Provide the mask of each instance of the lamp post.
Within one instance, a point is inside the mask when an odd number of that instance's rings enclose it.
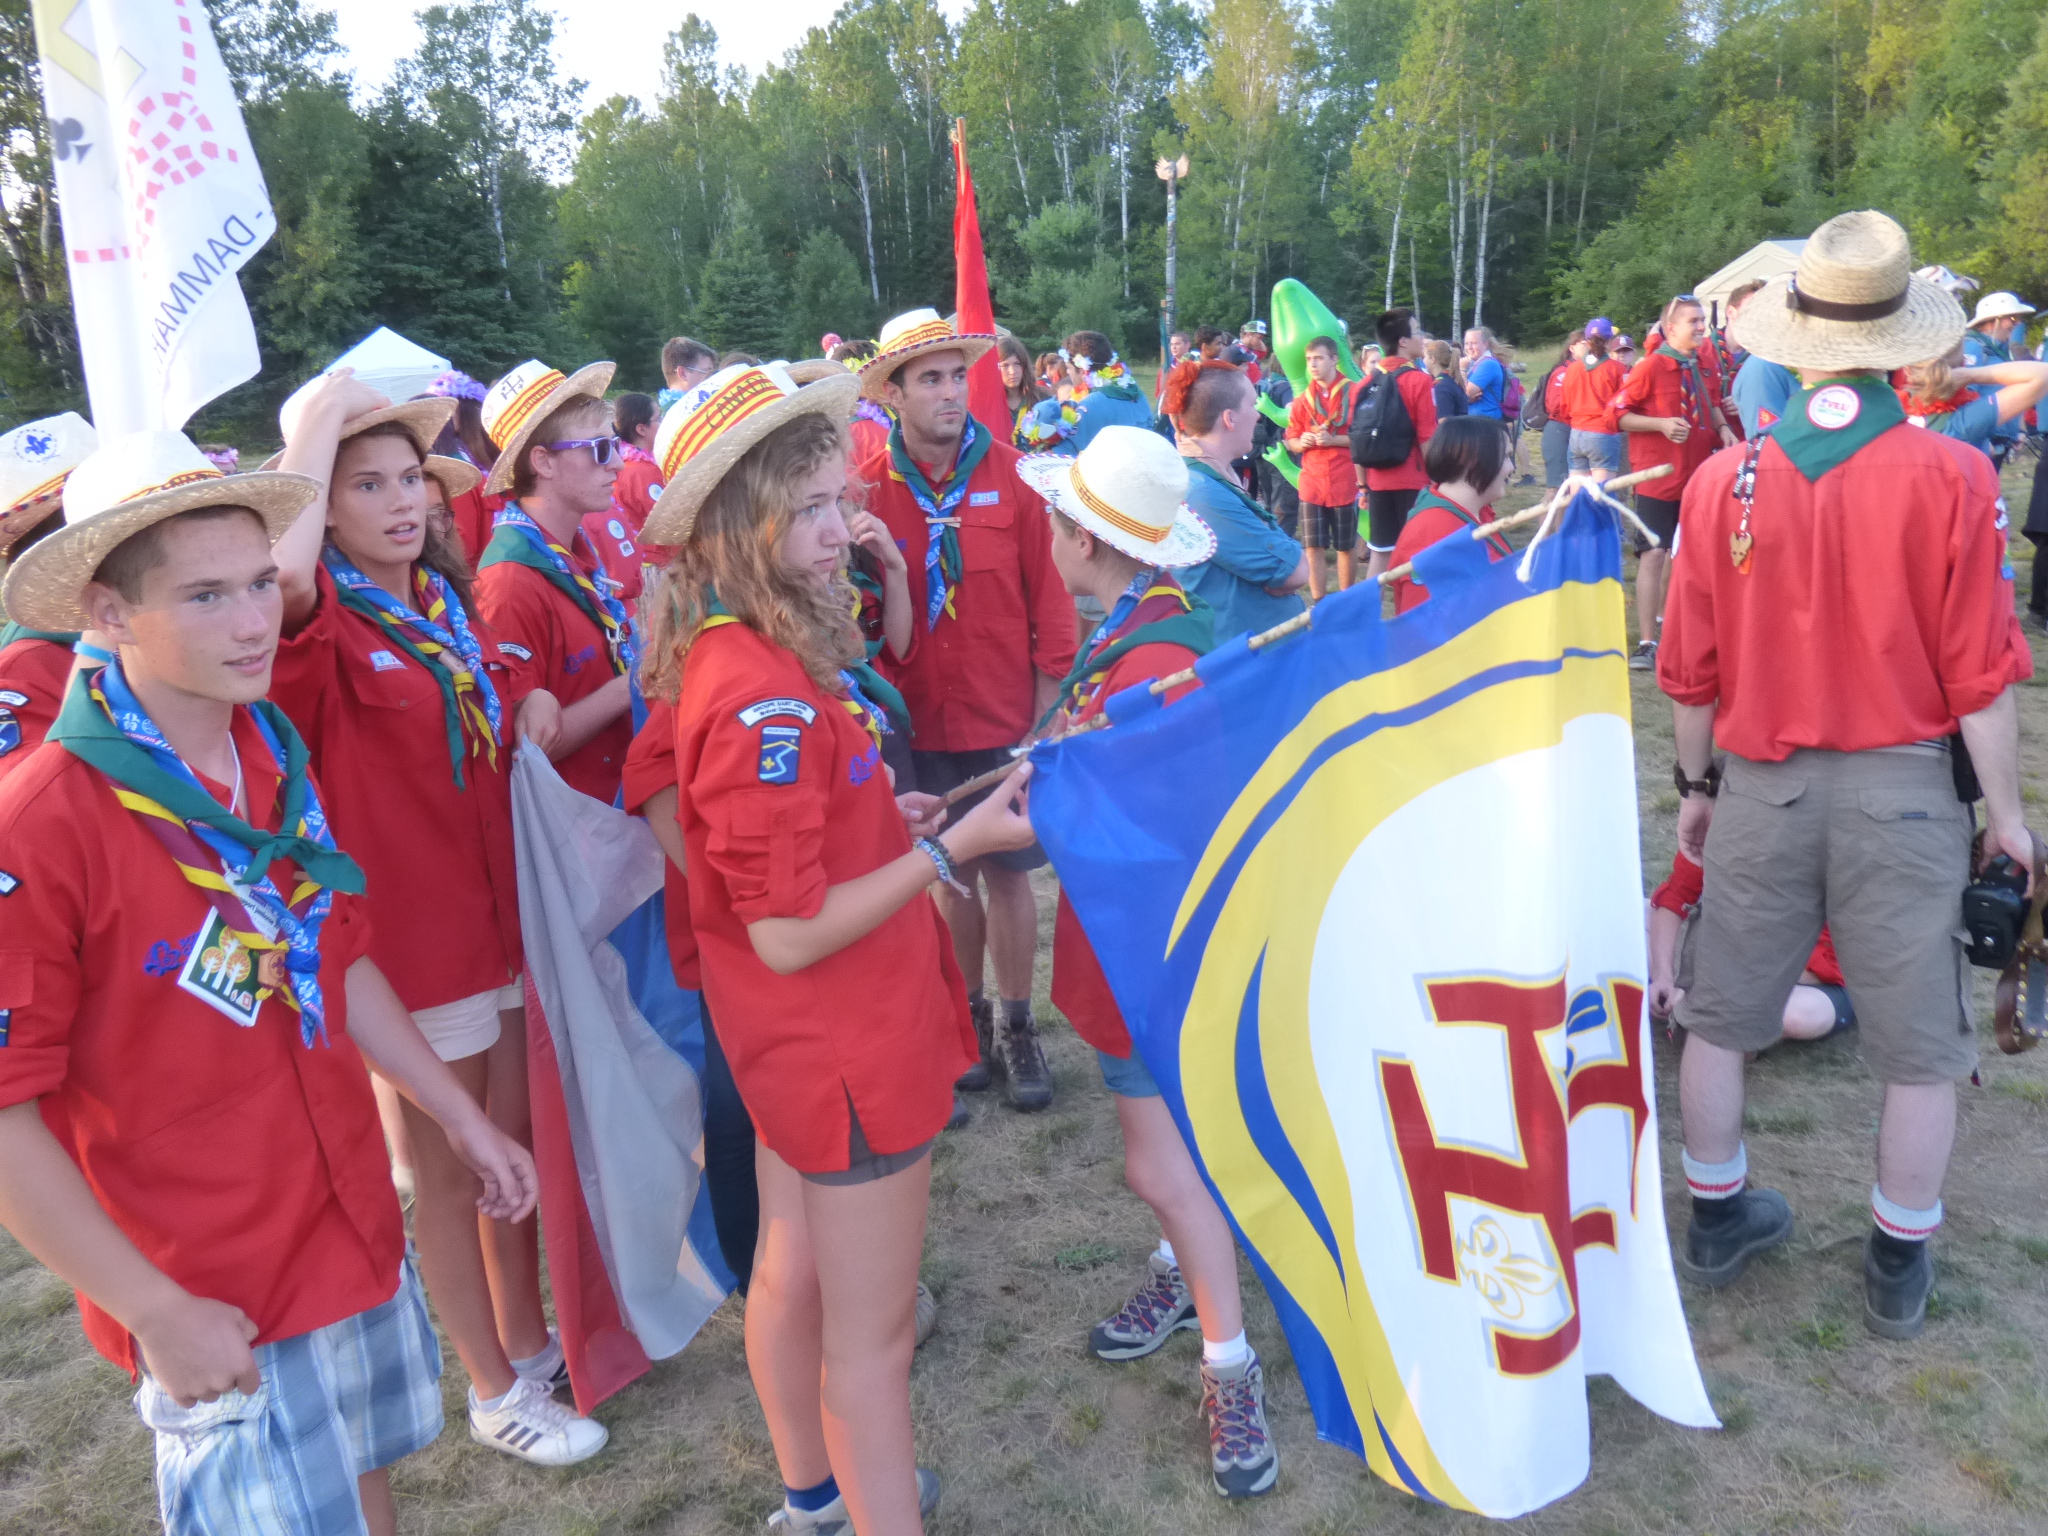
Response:
[[[1177,216],[1177,187],[1189,172],[1189,159],[1184,153],[1177,160],[1160,158],[1155,165],[1155,174],[1166,183],[1167,196],[1165,293],[1163,308],[1166,333],[1169,337],[1176,324]]]

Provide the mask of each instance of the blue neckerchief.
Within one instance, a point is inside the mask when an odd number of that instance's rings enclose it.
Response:
[[[188,820],[186,830],[221,860],[224,871],[245,903],[259,907],[275,925],[286,946],[286,965],[301,1017],[302,1044],[325,1043],[324,1000],[320,983],[319,933],[332,905],[332,890],[321,887],[301,918],[291,907],[264,870],[256,870],[254,883],[250,883],[251,849],[204,823]],[[126,738],[144,750],[157,768],[210,800],[211,795],[171,747],[131,691],[117,659],[102,671],[95,682],[106,703],[110,719]],[[331,851],[336,846],[310,776],[307,780],[297,834]],[[275,762],[282,767],[287,753],[260,710],[250,714]]]
[[[928,629],[934,628],[942,615],[952,610],[951,584],[959,583],[962,568],[955,512],[967,496],[971,478],[987,448],[986,434],[969,415],[945,490],[935,496],[924,474],[908,452],[900,422],[892,428],[889,445],[893,472],[906,486],[928,523],[928,538],[925,563],[928,588],[927,607]]]
[[[510,502],[494,515],[494,528],[511,529],[522,535],[532,551],[574,589],[580,590],[594,620],[606,634],[616,673],[627,674],[636,671],[637,641],[631,620],[613,588],[615,584],[600,565],[595,579],[577,569],[560,546],[515,502]]]

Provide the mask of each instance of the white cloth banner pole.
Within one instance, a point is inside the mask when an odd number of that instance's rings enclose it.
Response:
[[[181,427],[198,408],[259,372],[261,355],[236,273],[276,228],[270,200],[202,0],[36,0],[34,15],[55,174],[83,363],[96,427],[103,440],[138,430]]]

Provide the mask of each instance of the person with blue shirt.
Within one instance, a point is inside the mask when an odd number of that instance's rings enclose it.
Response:
[[[1980,448],[1997,463],[1998,432],[2009,422],[2015,422],[2048,392],[2048,362],[2011,361],[1982,366],[1958,366],[1951,357],[1908,366],[1905,371],[1906,387],[1897,392],[1910,422]]]
[[[1964,363],[1973,369],[2013,361],[2013,342],[2016,336],[2024,345],[2025,322],[2037,311],[2009,291],[1998,291],[1980,298],[1962,343]],[[2002,467],[2005,456],[2018,442],[2022,429],[2017,413],[2001,422],[1986,447],[1995,464]]]
[[[1275,519],[1248,495],[1230,465],[1248,453],[1257,419],[1254,389],[1247,375],[1227,363],[1186,360],[1173,370],[1162,393],[1162,408],[1176,425],[1178,445],[1191,471],[1186,502],[1217,537],[1215,556],[1182,572],[1182,587],[1206,601],[1215,612],[1214,642],[1219,646],[1240,634],[1264,632],[1304,611],[1299,593],[1309,582],[1309,563],[1301,545],[1281,531]]]
[[[1077,386],[1074,400],[1041,402],[1025,432],[1032,448],[1074,457],[1107,425],[1153,426],[1153,410],[1106,336],[1092,331],[1079,331],[1070,335],[1060,353],[1074,373]]]
[[[1781,364],[1744,352],[1738,352],[1734,360],[1735,372],[1728,392],[1736,407],[1744,437],[1750,441],[1769,434],[1782,416],[1786,403],[1803,388],[1796,374]],[[1727,308],[1730,331],[1743,306],[1766,285],[1759,281],[1739,286],[1728,295]]]
[[[1468,414],[1499,420],[1503,417],[1502,403],[1507,379],[1506,369],[1497,354],[1498,342],[1489,328],[1475,326],[1464,334],[1464,354],[1467,361],[1464,392],[1470,402]]]

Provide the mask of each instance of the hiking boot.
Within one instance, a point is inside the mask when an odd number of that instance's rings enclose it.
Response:
[[[924,1283],[920,1282],[916,1289],[915,1312],[915,1346],[922,1346],[934,1332],[939,1308],[934,1295]]]
[[[1935,1276],[1928,1243],[1880,1242],[1881,1233],[1874,1231],[1866,1241],[1864,1267],[1866,1290],[1865,1323],[1871,1332],[1888,1339],[1904,1341],[1916,1338],[1922,1332]],[[1900,1254],[1900,1249],[1912,1249],[1910,1254]]]
[[[1775,1190],[1750,1186],[1724,1203],[1735,1208],[1721,1220],[1710,1224],[1700,1221],[1697,1209],[1682,1250],[1673,1252],[1677,1271],[1689,1279],[1712,1288],[1724,1287],[1739,1277],[1752,1257],[1785,1242],[1793,1232],[1793,1217],[1785,1198]]]
[[[1052,1082],[1033,1017],[1028,1014],[1020,1021],[1001,1021],[996,1039],[995,1068],[1003,1080],[1005,1102],[1019,1111],[1039,1111],[1049,1106],[1053,1096]]]
[[[1658,646],[1657,641],[1640,641],[1630,653],[1628,663],[1630,670],[1647,671],[1655,671]]]
[[[1096,1324],[1090,1334],[1089,1349],[1096,1357],[1111,1362],[1139,1359],[1158,1350],[1176,1330],[1199,1328],[1194,1301],[1177,1266],[1166,1263],[1156,1251],[1148,1260],[1149,1276],[1113,1316]]]
[[[484,1411],[472,1387],[468,1396],[468,1418],[472,1440],[539,1466],[563,1466],[579,1462],[601,1450],[609,1437],[606,1428],[594,1420],[580,1417],[553,1399],[544,1384],[520,1376],[495,1409]]]
[[[803,1536],[853,1536],[853,1528],[844,1498],[840,1495],[819,1511],[811,1512],[796,1510],[785,1502],[783,1506],[770,1514],[766,1522],[767,1528]],[[938,1508],[942,1491],[938,1474],[920,1466],[916,1471],[919,1494],[919,1511],[921,1519],[928,1519]]]
[[[991,1086],[993,1071],[993,1042],[995,1001],[984,997],[979,1000],[970,1000],[971,1013],[980,1051],[980,1059],[956,1079],[955,1090],[970,1092],[984,1092]]]
[[[1230,1499],[1250,1498],[1269,1492],[1277,1481],[1279,1458],[1269,1432],[1265,1413],[1262,1370],[1255,1351],[1235,1366],[1216,1367],[1205,1361],[1201,1371],[1203,1387],[1202,1411],[1209,1424],[1214,1488],[1220,1496]]]

